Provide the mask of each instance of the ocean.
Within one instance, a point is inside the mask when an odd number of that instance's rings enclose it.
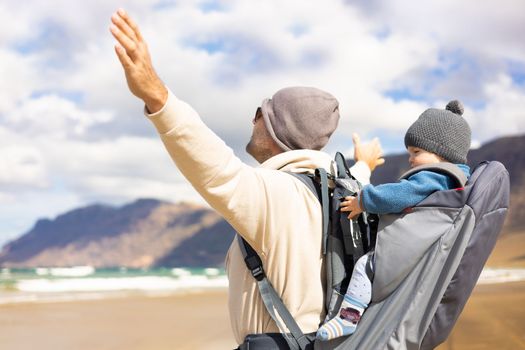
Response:
[[[224,269],[212,268],[169,268],[147,269],[116,268],[108,269],[96,269],[90,266],[78,266],[67,268],[0,269],[0,305],[21,303],[56,302],[103,299],[107,298],[124,297],[132,295],[161,296],[213,289],[225,289],[229,285]],[[504,269],[486,268],[482,272],[477,284],[487,284],[502,283],[525,280],[525,269]]]
[[[228,283],[224,269],[212,268],[172,268],[144,269],[120,268],[96,269],[90,266],[78,266],[67,268],[52,268],[14,269],[4,268],[0,270],[0,304],[8,304],[34,302],[56,302],[99,299],[115,297],[122,297],[139,294],[151,296],[168,295],[208,289],[227,289]]]

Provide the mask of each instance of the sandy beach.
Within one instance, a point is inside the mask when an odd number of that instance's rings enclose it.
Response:
[[[133,297],[88,301],[33,304],[35,303],[6,305],[0,306],[0,349],[5,350],[155,350],[178,349],[182,350],[199,349],[234,349],[234,343],[227,311],[227,294],[225,289],[219,291],[195,292],[190,294],[161,297],[131,296]]]
[[[0,306],[0,349],[5,350],[101,350],[230,349],[234,347],[227,310],[227,290],[219,290],[163,297],[134,296],[122,298],[88,301],[14,304]],[[437,349],[525,349],[525,281],[477,286],[449,339]]]
[[[525,282],[511,282],[501,284],[477,285],[473,293],[447,341],[438,348],[439,350],[454,349],[468,350],[495,349],[525,349]]]

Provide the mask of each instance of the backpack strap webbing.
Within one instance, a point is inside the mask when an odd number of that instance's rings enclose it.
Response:
[[[319,201],[321,201],[321,189],[320,187],[315,180],[314,175],[312,174],[286,172],[289,174],[300,180],[302,182],[315,194]]]
[[[301,330],[285,305],[267,278],[260,258],[253,248],[237,233],[237,239],[246,265],[256,280],[261,297],[266,309],[280,330],[289,346],[293,350],[305,350],[310,343],[308,339]],[[290,337],[278,318],[275,311],[279,314],[280,318],[288,330],[291,334],[293,338]]]
[[[315,171],[315,177],[319,180],[321,187],[321,196],[322,218],[323,225],[322,240],[322,251],[323,255],[326,255],[328,238],[329,228],[329,213],[330,207],[329,198],[328,175],[325,169],[321,168],[317,168]]]
[[[322,238],[322,251],[324,256],[326,253],[329,230],[329,220],[330,210],[329,197],[328,178],[328,174],[325,169],[319,168],[315,170],[315,176],[313,175],[301,173],[293,173],[289,172],[287,173],[295,177],[305,184],[316,196],[321,203],[322,211],[322,221],[323,225]]]
[[[352,255],[353,259],[354,265],[360,257],[365,253],[359,230],[360,230],[357,221],[348,219],[347,215],[340,215],[340,223],[343,236],[343,240],[345,252],[348,255]]]
[[[464,187],[467,181],[467,177],[463,171],[456,165],[452,163],[446,162],[439,162],[441,163],[430,164],[426,164],[415,167],[409,170],[402,175],[399,179],[407,179],[411,176],[416,173],[424,170],[431,171],[439,173],[450,176],[455,180],[458,187]]]

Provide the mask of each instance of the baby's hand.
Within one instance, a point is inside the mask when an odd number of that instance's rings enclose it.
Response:
[[[358,197],[348,196],[346,196],[344,201],[341,202],[341,211],[344,212],[351,212],[348,216],[349,219],[353,219],[363,212],[363,210],[360,205]]]

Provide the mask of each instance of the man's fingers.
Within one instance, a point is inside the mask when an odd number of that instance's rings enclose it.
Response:
[[[355,146],[356,145],[360,143],[360,137],[357,133],[353,133],[352,135],[352,139]]]
[[[377,166],[382,165],[385,163],[385,159],[383,158],[381,158],[377,160],[376,164]]]
[[[138,41],[134,31],[133,30],[128,24],[118,13],[114,13],[111,17],[111,21],[114,25],[118,27],[118,29],[122,32],[129,38],[134,41]]]
[[[133,59],[137,48],[137,44],[122,32],[118,27],[113,24],[113,25],[110,26],[110,30],[112,34],[119,43],[126,51],[129,57]]]
[[[373,139],[371,143],[374,147],[379,155],[380,157],[382,154],[382,148],[379,140],[377,137]]]
[[[119,60],[124,68],[126,70],[132,67],[133,63],[131,59],[127,54],[125,49],[121,46],[117,44],[116,46],[115,44],[115,51],[117,55]]]
[[[120,8],[117,12],[120,16],[134,32],[135,36],[139,42],[143,42],[143,39],[138,26],[133,20],[127,13],[124,9]]]

